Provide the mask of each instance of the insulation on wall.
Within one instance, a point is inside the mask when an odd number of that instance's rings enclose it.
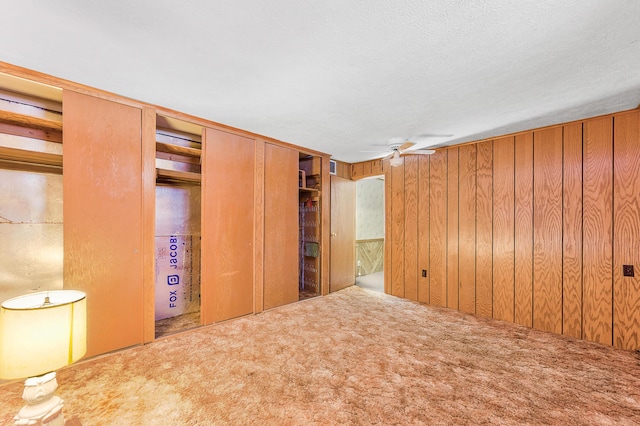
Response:
[[[155,319],[158,320],[198,311],[200,307],[200,237],[191,235],[171,235],[169,236],[156,236],[156,260]]]

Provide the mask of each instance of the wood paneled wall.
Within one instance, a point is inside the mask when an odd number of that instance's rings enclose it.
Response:
[[[629,349],[640,349],[640,278],[623,276],[623,265],[640,266],[640,111],[635,110],[439,150],[431,156],[405,157],[403,166],[391,168],[385,161],[387,230],[385,253],[386,291],[396,296],[516,323],[542,330]]]
[[[355,246],[356,252],[356,261],[359,262],[356,273],[359,276],[383,271],[384,261],[384,238],[378,239],[356,240]]]
[[[357,180],[363,178],[374,176],[383,175],[385,167],[388,167],[388,162],[386,162],[381,159],[376,159],[367,161],[354,163],[350,165],[350,176],[340,176],[340,169],[338,169],[338,176],[349,178],[353,180]]]

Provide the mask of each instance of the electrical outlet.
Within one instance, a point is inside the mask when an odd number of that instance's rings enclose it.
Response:
[[[422,271],[422,277],[427,277],[427,272],[424,268]]]
[[[634,277],[634,266],[632,265],[623,265],[623,276],[630,277]]]

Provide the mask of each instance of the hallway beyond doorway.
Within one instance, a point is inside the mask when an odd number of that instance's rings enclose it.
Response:
[[[356,285],[361,288],[375,291],[379,292],[384,293],[384,272],[380,271],[366,275],[360,276],[356,278]]]

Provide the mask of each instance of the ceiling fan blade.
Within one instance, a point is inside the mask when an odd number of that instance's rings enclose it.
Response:
[[[399,152],[400,151],[404,151],[415,145],[415,142],[407,141],[403,143],[398,147]]]
[[[435,150],[423,149],[419,149],[417,150],[407,151],[402,154],[405,155],[413,155],[415,154],[430,155],[435,153]]]
[[[381,159],[384,160],[388,159],[392,157],[398,153],[397,151],[394,151],[382,157]]]

